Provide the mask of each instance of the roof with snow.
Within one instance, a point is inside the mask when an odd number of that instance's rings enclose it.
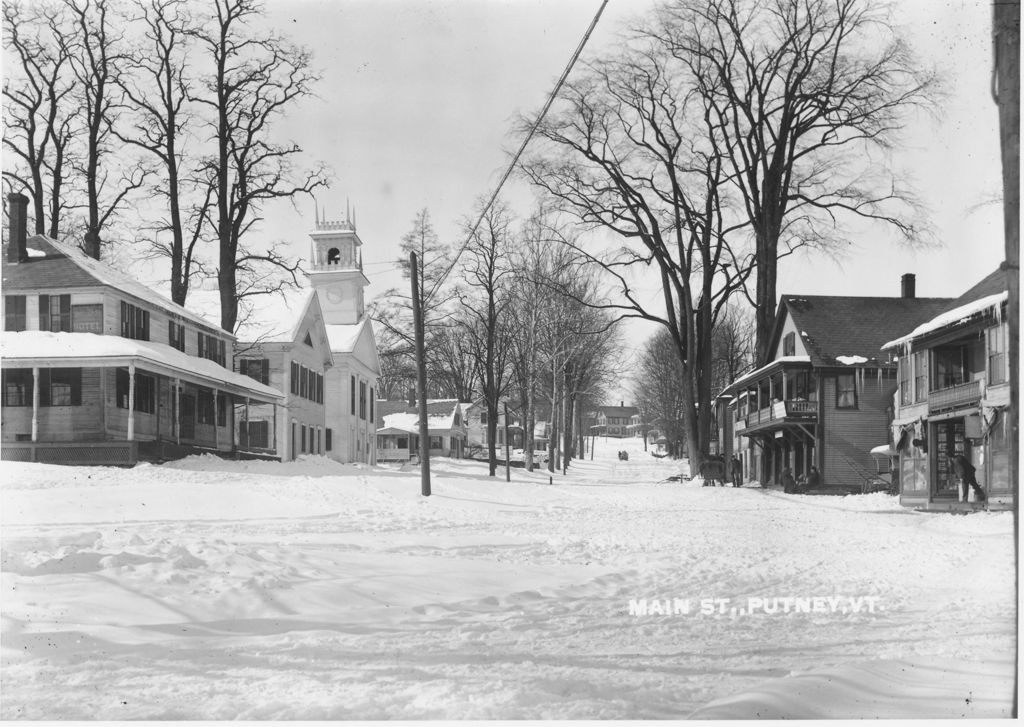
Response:
[[[405,431],[418,431],[419,414],[417,404],[410,405],[408,401],[377,400],[375,408],[377,429],[388,428],[393,428]],[[427,401],[428,425],[428,430],[446,430],[456,427],[455,416],[457,412],[461,415],[461,409],[460,402],[456,399],[436,399]]]
[[[247,376],[233,372],[208,359],[193,357],[165,344],[107,335],[73,332],[24,331],[20,332],[5,332],[0,341],[0,355],[4,366],[124,366],[135,363],[146,370],[199,382],[231,392],[271,401],[282,401],[284,397],[280,391],[262,384]]]
[[[791,316],[814,366],[879,364],[882,346],[887,342],[935,316],[953,301],[946,298],[925,298],[782,295],[776,319],[771,350],[775,350],[782,332],[785,315]]]
[[[607,417],[630,417],[639,413],[639,408],[632,406],[597,406],[594,410],[595,414],[603,414]]]
[[[101,260],[95,260],[74,247],[41,235],[35,235],[27,239],[28,259],[14,265],[7,262],[5,254],[3,262],[3,287],[9,290],[60,288],[75,288],[107,286],[119,290],[140,300],[157,305],[174,314],[227,336],[232,335],[220,330],[216,323],[191,311],[156,292],[153,288],[118,270]]]
[[[369,317],[365,317],[358,324],[329,324],[325,326],[326,331],[331,351],[338,353],[349,353],[353,352],[361,333],[365,327],[371,325]]]
[[[311,301],[314,291],[304,288],[291,288],[274,294],[254,296],[249,299],[251,307],[236,328],[236,335],[240,341],[283,342],[293,342],[298,337],[305,312]]]
[[[961,296],[952,301],[949,305],[932,318],[921,323],[908,333],[904,331],[902,336],[895,337],[884,344],[883,348],[892,349],[940,329],[969,321],[973,318],[991,313],[997,315],[1008,298],[1008,286],[1006,273],[1002,268],[998,268],[980,281]]]

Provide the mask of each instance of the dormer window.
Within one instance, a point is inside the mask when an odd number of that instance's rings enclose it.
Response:
[[[338,248],[329,248],[327,255],[327,265],[340,265],[340,252]]]

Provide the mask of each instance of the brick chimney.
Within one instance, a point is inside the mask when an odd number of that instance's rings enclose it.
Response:
[[[916,298],[916,276],[910,272],[901,276],[901,297],[911,299]]]
[[[18,263],[27,259],[26,241],[27,233],[27,209],[28,199],[25,195],[18,193],[8,193],[8,199],[9,235],[7,261],[11,263]]]

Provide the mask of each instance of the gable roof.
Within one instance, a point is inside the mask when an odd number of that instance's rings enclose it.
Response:
[[[886,349],[894,348],[943,329],[961,324],[968,324],[986,315],[994,315],[998,317],[999,312],[1008,299],[1008,283],[1005,270],[1000,268],[984,278],[937,314],[899,337],[888,341],[885,345]]]
[[[785,295],[781,298],[774,325],[770,350],[776,351],[786,315],[791,318],[801,337],[812,364],[816,366],[830,366],[873,362],[878,366],[882,345],[934,316],[950,304],[953,299],[943,298],[925,298]]]
[[[418,404],[410,405],[408,401],[384,400],[377,400],[375,408],[377,428],[391,427],[404,428],[408,426],[418,426]],[[448,429],[453,427],[456,411],[460,411],[460,402],[456,399],[436,399],[427,401],[428,429]]]
[[[173,314],[226,336],[233,337],[230,333],[221,330],[216,324],[159,294],[151,287],[99,260],[89,257],[76,248],[42,235],[34,235],[25,241],[29,252],[28,259],[15,265],[8,264],[5,257],[3,265],[3,285],[12,289],[33,288],[111,287],[146,302],[150,302]]]
[[[236,328],[236,334],[240,341],[253,342],[294,342],[300,336],[300,329],[306,315],[307,310],[313,301],[314,294],[312,290],[300,288],[293,288],[275,294],[255,296],[250,299],[251,311]]]
[[[607,417],[629,417],[635,414],[639,413],[639,408],[632,406],[597,406],[594,411],[597,413],[602,413]]]

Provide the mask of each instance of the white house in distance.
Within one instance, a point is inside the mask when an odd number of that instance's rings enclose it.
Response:
[[[240,326],[238,347],[239,371],[279,388],[287,396],[287,417],[277,425],[283,459],[291,459],[303,453],[324,455],[341,462],[376,463],[375,389],[380,367],[372,325],[365,313],[364,288],[369,282],[362,271],[361,244],[353,221],[333,222],[317,219],[311,238],[309,282],[312,287],[283,296],[266,296],[251,316],[253,322]]]

